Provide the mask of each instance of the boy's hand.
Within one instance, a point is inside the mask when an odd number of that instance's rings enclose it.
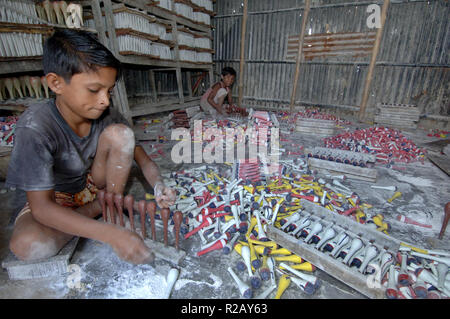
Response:
[[[176,198],[176,194],[175,190],[172,189],[167,187],[161,182],[157,182],[154,187],[154,193],[157,204],[160,208],[167,208],[175,203]]]
[[[115,231],[112,239],[110,244],[117,255],[123,260],[129,262],[133,264],[145,264],[153,262],[155,258],[154,254],[145,244],[141,237],[135,233],[128,230],[124,228],[114,225],[116,231]]]

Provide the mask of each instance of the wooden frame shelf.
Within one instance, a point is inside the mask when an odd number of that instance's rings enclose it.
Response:
[[[189,19],[181,16],[172,11],[163,8],[157,7],[154,1],[144,0],[124,0],[120,2],[125,4],[148,12],[156,16],[170,20],[175,21],[179,24],[184,25],[190,28],[209,33],[212,27],[211,25],[207,25],[203,23],[196,22]]]
[[[153,102],[131,105],[129,103],[124,78],[115,88],[114,101],[121,113],[131,122],[133,117],[162,112],[199,104],[201,98],[192,96],[192,92],[189,92],[189,96],[184,96],[182,77],[182,70],[188,73],[187,77],[189,82],[191,78],[190,71],[209,71],[210,82],[213,78],[212,63],[194,62],[181,60],[179,51],[184,49],[199,52],[213,53],[212,49],[195,48],[178,45],[178,29],[188,31],[195,36],[212,39],[211,26],[203,25],[177,15],[173,12],[148,4],[148,0],[126,0],[120,1],[102,0],[89,3],[91,7],[95,25],[99,32],[99,38],[112,50],[122,63],[131,66],[144,66],[150,69],[160,68],[175,71],[178,91],[178,98]],[[130,8],[142,10],[139,14],[150,14],[157,18],[149,17],[153,21],[162,24],[172,33],[172,41],[167,42],[174,52],[174,60],[161,59],[156,56],[118,50],[117,36],[124,32],[136,33],[132,31],[117,31],[114,24],[114,11],[123,10],[131,12]],[[157,43],[165,43],[156,37],[146,38]],[[154,72],[150,72],[150,82],[154,83]],[[107,25],[103,27],[103,16]],[[186,83],[190,91],[192,84]]]
[[[42,71],[42,56],[38,56],[36,57],[12,58],[0,58],[0,75],[12,74],[16,73],[35,72]]]
[[[200,96],[195,98],[187,98],[182,104],[179,99],[170,99],[152,103],[148,103],[138,104],[131,107],[131,113],[132,117],[136,117],[141,116],[163,112],[171,111],[197,105],[200,103]]]
[[[174,0],[174,3],[181,3],[189,6],[193,8],[194,12],[201,12],[207,14],[211,16],[215,16],[215,13],[206,9],[206,8],[199,6],[193,3],[189,0]]]
[[[121,51],[120,54],[119,59],[122,63],[127,64],[135,64],[147,66],[156,66],[161,67],[174,68],[178,67],[188,69],[208,69],[211,67],[211,63],[193,62],[184,61],[168,60],[160,59],[154,56],[134,53],[129,51]]]
[[[131,124],[133,117],[173,110],[199,104],[200,97],[192,97],[191,84],[187,83],[189,96],[184,95],[182,77],[182,72],[186,72],[189,83],[191,78],[191,72],[208,72],[210,81],[213,81],[213,72],[212,63],[186,61],[180,59],[180,50],[189,50],[197,52],[204,52],[213,54],[215,50],[203,48],[196,48],[178,44],[178,31],[191,33],[195,37],[213,39],[211,34],[212,26],[197,22],[181,16],[172,11],[158,7],[150,0],[100,0],[96,1],[76,1],[83,6],[83,11],[88,14],[83,17],[94,19],[93,27],[81,29],[97,34],[100,41],[111,50],[116,57],[126,66],[144,66],[152,72],[150,81],[154,81],[154,70],[163,71],[175,71],[178,90],[178,98],[148,103],[129,105],[125,80],[122,76],[116,84],[112,98],[113,105]],[[131,51],[120,51],[117,38],[122,35],[131,35],[169,46],[174,54],[174,60],[165,60],[155,56],[139,54]],[[149,23],[156,23],[165,27],[167,32],[172,33],[172,40],[165,40],[156,35],[149,34],[131,29],[115,28],[114,13],[124,11],[140,15],[148,19]],[[28,57],[0,58],[0,77],[10,74],[42,71],[42,56]],[[16,32],[39,33],[49,35],[57,28],[67,27],[50,23],[44,24],[22,24],[0,23],[0,32]],[[188,1],[198,11],[213,15],[213,12],[206,12]],[[131,10],[133,8],[140,11]]]

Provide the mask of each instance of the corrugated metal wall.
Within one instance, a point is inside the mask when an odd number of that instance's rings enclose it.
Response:
[[[414,104],[420,106],[422,113],[438,115],[450,115],[449,88],[450,45],[449,2],[444,0],[426,1],[391,0],[368,102],[367,112],[372,113],[377,102]],[[285,0],[273,1],[249,0],[245,56],[244,87],[244,104],[277,107],[289,105],[295,69],[295,62],[286,60],[287,36],[300,34],[304,4],[303,0]],[[371,55],[359,57],[348,56],[317,58],[302,64],[297,91],[296,103],[306,105],[331,106],[347,107],[354,110],[361,103],[362,93]],[[366,21],[370,14],[366,12],[368,4],[378,4],[381,8],[383,1],[357,1],[353,0],[317,1],[312,0],[305,34],[315,34],[328,32],[366,32],[376,30],[368,28]],[[217,0],[215,4],[216,15],[213,20],[214,29],[215,72],[219,73],[224,66],[233,66],[239,73],[240,41],[243,5],[241,0]],[[233,91],[237,97],[237,82]]]

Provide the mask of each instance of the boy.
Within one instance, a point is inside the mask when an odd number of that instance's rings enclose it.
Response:
[[[30,106],[22,115],[17,123],[15,134],[15,144],[8,169],[7,184],[26,191],[28,202],[17,216],[9,248],[21,261],[52,257],[74,236],[89,238],[109,244],[122,260],[137,264],[152,262],[154,255],[138,235],[122,227],[93,219],[101,213],[100,203],[94,199],[97,188],[122,195],[134,159],[148,182],[154,189],[156,200],[160,207],[168,207],[175,202],[175,191],[164,186],[158,168],[140,146],[136,146],[133,132],[124,118],[116,111],[110,108],[110,95],[121,70],[120,62],[92,35],[87,32],[66,29],[55,32],[44,44],[43,67],[49,87],[57,97],[49,102]]]
[[[227,97],[229,105],[232,105],[232,98],[231,87],[234,82],[236,76],[236,72],[233,68],[229,67],[223,67],[221,74],[221,80],[208,89],[202,97],[200,103],[200,105],[203,111],[212,115],[216,116],[219,114],[224,115],[226,114],[223,105],[226,97]]]

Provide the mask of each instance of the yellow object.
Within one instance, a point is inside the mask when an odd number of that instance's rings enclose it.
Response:
[[[275,297],[273,298],[276,299],[280,299],[285,290],[287,289],[290,284],[291,280],[288,275],[284,274],[283,274],[279,281],[277,292]]]
[[[425,254],[429,254],[427,250],[420,248],[415,247],[405,243],[401,242],[400,245],[406,247],[410,248],[414,251]]]
[[[366,216],[364,212],[360,210],[357,210],[355,215],[356,219],[357,222],[360,223],[360,219],[365,217]]]
[[[348,198],[348,201],[354,208],[356,205],[352,199],[350,198]]]
[[[283,255],[291,255],[292,253],[292,252],[285,248],[281,248],[277,249],[271,249],[270,254],[272,255],[276,254]]]
[[[377,229],[378,231],[383,232],[386,234],[388,234],[387,230],[391,229],[390,228],[390,225],[387,223],[382,220],[384,220],[384,216],[382,214],[378,214],[372,218],[373,221],[375,225],[379,226]]]
[[[227,222],[235,218],[234,217],[233,215],[225,215],[223,216],[225,221],[226,222]]]
[[[387,223],[383,223],[381,227],[377,228],[377,231],[383,232],[388,235],[388,234],[387,230],[389,229],[389,225]]]
[[[382,214],[378,214],[372,218],[373,222],[378,226],[382,226],[384,217]]]
[[[315,268],[311,263],[307,262],[303,262],[301,263],[294,264],[289,266],[294,269],[299,270],[305,271],[312,272],[316,269]],[[284,270],[285,268],[281,266],[279,268]]]
[[[215,173],[213,173],[214,177],[216,177],[219,181],[223,182],[223,179],[220,177]]]
[[[402,193],[398,191],[396,192],[395,192],[393,196],[389,199],[387,201],[390,203],[397,198],[403,195],[402,194]]]
[[[259,245],[255,245],[253,246],[256,253],[260,255],[264,256],[264,253],[267,248],[267,247]]]
[[[253,229],[257,223],[257,219],[256,216],[253,216],[250,221],[250,226],[249,224],[248,229],[246,234],[246,238],[248,239]]]
[[[302,263],[304,260],[299,256],[292,254],[293,255],[285,256],[279,256],[273,257],[274,260],[279,261],[285,261],[297,263]]]
[[[155,196],[151,194],[147,193],[145,193],[145,200],[151,200],[155,199]]]
[[[243,244],[242,242],[238,242],[240,243],[236,243],[234,246],[234,250],[240,255],[241,255],[241,251]]]
[[[267,262],[268,258],[268,255],[263,255],[262,260],[262,262],[261,269],[265,269],[268,268]]]
[[[268,242],[261,241],[250,239],[248,239],[248,242],[250,242],[255,245],[258,245],[268,247],[271,249],[277,249],[278,246],[276,242],[274,241],[266,241]]]
[[[256,186],[257,191],[260,192],[265,189],[266,186],[264,185],[260,185],[262,186]]]
[[[249,243],[250,253],[250,259],[252,267],[253,272],[255,270],[253,266],[253,262],[259,258],[256,255],[256,254],[253,244],[252,245],[249,241],[248,245]]]
[[[255,190],[253,186],[244,186],[244,189],[251,194],[255,194],[254,193]]]

